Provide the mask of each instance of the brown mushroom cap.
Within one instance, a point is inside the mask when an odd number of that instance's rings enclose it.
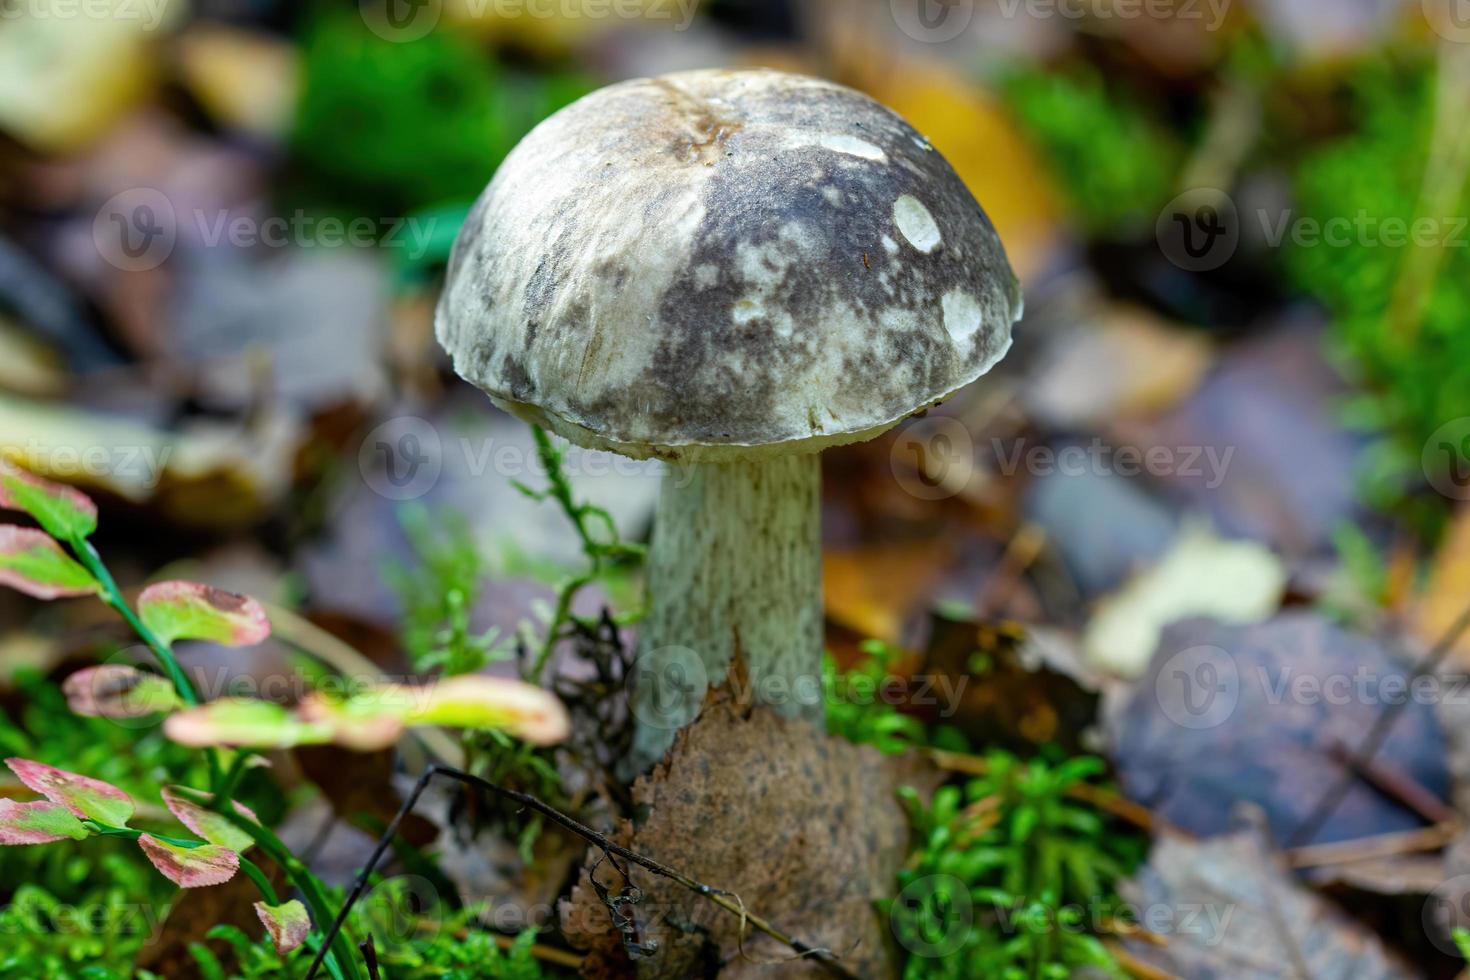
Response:
[[[980,377],[1004,355],[1021,308],[1020,290],[993,225],[953,169],[912,126],[865,95],[825,81],[771,71],[699,71],[620,83],[592,94],[545,121],[510,154],[469,215],[455,247],[436,328],[459,373],[503,406],[584,446],[690,462],[725,461],[769,453],[802,452],[870,438]]]

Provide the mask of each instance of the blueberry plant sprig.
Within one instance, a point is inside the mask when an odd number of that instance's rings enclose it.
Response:
[[[363,980],[347,934],[335,930],[329,940],[313,933],[312,923],[334,922],[338,913],[320,880],[249,810],[232,797],[256,750],[333,742],[366,751],[388,747],[410,726],[447,724],[465,728],[502,730],[543,745],[561,740],[570,728],[565,710],[551,694],[526,684],[476,676],[461,677],[429,687],[372,682],[344,698],[312,693],[293,711],[263,700],[229,698],[203,703],[174,656],[171,645],[179,640],[202,640],[230,646],[256,645],[270,636],[270,621],[255,600],[191,582],[162,582],[147,587],[131,607],[89,540],[97,527],[97,506],[78,490],[49,482],[0,460],[0,508],[26,512],[41,528],[0,525],[0,583],[41,600],[94,596],[116,609],[156,656],[167,677],[122,664],[104,664],[74,673],[63,685],[71,710],[80,715],[120,719],[165,716],[163,733],[176,742],[204,749],[209,754],[210,788],[165,787],[160,795],[171,813],[202,840],[140,831],[127,825],[136,808],[130,796],[108,783],[25,759],[5,760],[16,777],[43,799],[24,801],[0,798],[0,845],[35,845],[105,836],[134,840],[152,865],[181,888],[223,884],[242,870],[262,892],[257,914],[280,953],[310,944],[335,980]],[[256,847],[278,865],[304,901],[281,901],[261,869],[243,854]],[[221,766],[222,748],[234,750],[228,769]]]

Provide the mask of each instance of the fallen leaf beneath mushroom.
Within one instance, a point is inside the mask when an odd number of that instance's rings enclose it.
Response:
[[[1248,830],[1202,842],[1166,836],[1157,840],[1145,869],[1119,887],[1124,900],[1141,910],[1142,925],[1165,940],[1164,945],[1128,939],[1126,946],[1136,958],[1177,976],[1200,980],[1247,980],[1304,976],[1376,980],[1417,975],[1389,953],[1375,936],[1334,909],[1330,903],[1301,887],[1267,858],[1255,832]]]
[[[893,795],[899,786],[911,784],[927,795],[937,781],[937,773],[911,758],[882,756],[875,750],[828,737],[762,709],[747,712],[716,693],[697,722],[680,735],[668,757],[634,786],[635,803],[646,816],[636,828],[625,824],[616,838],[628,847],[716,887],[738,894],[749,910],[806,943],[835,951],[846,968],[863,978],[897,975],[897,960],[885,922],[874,908],[875,900],[892,894],[895,875],[906,856],[909,838],[907,818]],[[630,875],[644,897],[632,910],[638,921],[640,943],[658,942],[658,951],[631,965],[607,911],[584,872],[570,899],[561,905],[562,926],[572,944],[590,951],[583,975],[681,979],[718,973],[725,980],[777,972],[784,977],[824,976],[817,964],[792,964],[793,951],[748,928],[742,958],[737,918],[678,885],[634,865]],[[625,884],[611,863],[603,860],[596,877],[616,895]]]

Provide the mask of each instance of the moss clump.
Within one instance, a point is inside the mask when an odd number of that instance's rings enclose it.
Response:
[[[415,41],[397,42],[378,37],[352,10],[318,9],[305,28],[303,86],[291,142],[309,198],[375,215],[395,214],[476,197],[509,150],[540,120],[591,89],[589,81],[564,72],[530,76],[508,70],[464,35],[441,29]]]
[[[1143,102],[1126,92],[1110,90],[1097,70],[1085,65],[1059,72],[1032,66],[1016,68],[1001,79],[1000,92],[1019,123],[1048,159],[1083,230],[1094,237],[1126,237],[1151,231],[1160,209],[1173,196],[1176,177],[1185,155],[1178,137]]]
[[[1434,65],[1424,58],[1405,60],[1381,56],[1363,66],[1351,80],[1349,93],[1354,131],[1307,154],[1296,172],[1295,189],[1302,227],[1324,228],[1336,221],[1334,239],[1288,241],[1287,266],[1295,284],[1323,303],[1332,315],[1335,346],[1366,392],[1351,403],[1350,418],[1355,425],[1380,434],[1364,483],[1371,500],[1380,505],[1402,504],[1405,493],[1419,484],[1424,444],[1440,425],[1470,415],[1470,247],[1463,183],[1448,214],[1420,214],[1435,112]],[[1439,249],[1437,274],[1406,294],[1397,295],[1407,265],[1424,261],[1423,249]],[[1427,231],[1422,243],[1413,240],[1416,221]]]

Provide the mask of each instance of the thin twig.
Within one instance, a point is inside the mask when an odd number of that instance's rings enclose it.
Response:
[[[1412,701],[1406,698],[1393,701],[1376,717],[1360,747],[1353,755],[1354,765],[1347,766],[1344,773],[1328,790],[1309,814],[1287,839],[1287,847],[1304,845],[1312,841],[1345,798],[1358,777],[1356,769],[1371,760],[1382,747],[1394,723]],[[1413,671],[1413,680],[1433,674],[1470,626],[1470,605],[1467,605],[1445,633]]]
[[[1463,830],[1463,826],[1458,820],[1410,831],[1390,833],[1324,844],[1301,847],[1284,852],[1284,858],[1293,869],[1298,869],[1344,864],[1440,849],[1452,842]]]
[[[1387,796],[1416,813],[1432,825],[1447,823],[1456,820],[1456,811],[1427,788],[1407,774],[1387,767],[1371,759],[1354,757],[1349,747],[1339,742],[1334,744],[1330,750],[1331,756],[1352,772]]]
[[[835,976],[853,980],[858,979],[840,964],[831,950],[812,946],[781,931],[763,918],[748,911],[738,897],[700,882],[685,874],[620,845],[558,810],[527,794],[503,788],[483,779],[446,766],[431,765],[420,778],[378,842],[325,937],[323,949],[329,946],[341,929],[351,909],[365,889],[372,873],[396,834],[399,826],[435,776],[447,776],[530,808],[607,853],[619,856],[706,898],[726,911],[797,952],[799,956],[813,959]],[[324,954],[318,953],[306,976],[306,980],[313,980]]]

